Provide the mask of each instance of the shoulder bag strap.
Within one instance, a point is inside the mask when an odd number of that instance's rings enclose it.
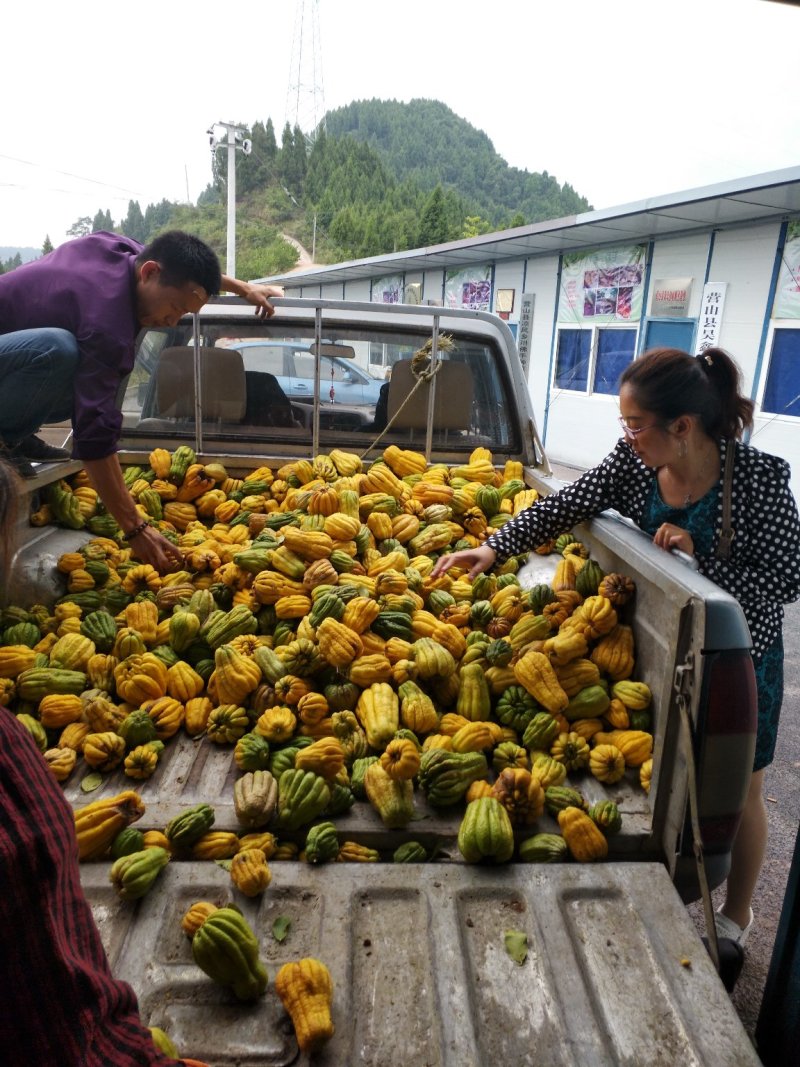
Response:
[[[726,442],[726,452],[723,476],[722,499],[723,511],[721,532],[715,555],[717,559],[725,560],[729,556],[731,544],[735,534],[731,524],[732,514],[732,484],[735,453],[735,442],[729,438]]]

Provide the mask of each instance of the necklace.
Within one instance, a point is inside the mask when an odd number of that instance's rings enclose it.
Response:
[[[702,460],[696,473],[693,479],[695,484],[705,485],[710,467],[709,462],[710,456],[706,455]],[[684,496],[683,508],[687,508],[692,504],[695,493],[691,488]],[[703,494],[701,494],[697,496],[698,501]]]

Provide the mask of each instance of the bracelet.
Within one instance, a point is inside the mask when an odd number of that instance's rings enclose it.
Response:
[[[123,541],[130,542],[143,532],[145,528],[149,527],[151,524],[149,520],[143,520],[141,523],[126,533],[122,535]]]

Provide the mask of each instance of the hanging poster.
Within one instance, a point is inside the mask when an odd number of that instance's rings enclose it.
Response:
[[[561,286],[557,321],[588,326],[613,322],[636,322],[641,318],[645,260],[645,246],[629,246],[567,254],[562,257]]]
[[[531,339],[535,297],[535,293],[522,293],[520,315],[517,337],[518,350],[523,369],[527,373],[530,361]]]
[[[773,318],[800,319],[800,220],[793,220],[789,224],[773,306]]]
[[[487,266],[458,271],[446,271],[445,279],[444,305],[453,308],[467,308],[472,310],[489,311],[491,299],[491,268]]]
[[[402,297],[404,285],[404,280],[402,275],[391,275],[376,279],[372,282],[371,301],[388,304],[394,304],[402,302]]]
[[[709,282],[704,285],[698,322],[696,346],[696,355],[700,355],[708,349],[717,346],[722,323],[727,286],[726,282]]]

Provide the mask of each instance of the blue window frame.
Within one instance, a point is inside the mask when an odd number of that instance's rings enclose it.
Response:
[[[617,396],[619,379],[623,371],[634,358],[637,332],[629,329],[601,329],[598,332],[597,352],[595,366],[593,392]]]
[[[800,416],[800,329],[784,328],[776,328],[773,333],[772,348],[762,404],[763,411],[780,415]]]
[[[560,388],[585,392],[587,388],[591,348],[592,330],[563,329],[559,331],[555,373],[555,385]]]
[[[595,327],[594,329],[560,329],[558,335],[554,387],[573,391],[617,395],[620,375],[635,356],[638,329],[632,328],[627,329]]]

